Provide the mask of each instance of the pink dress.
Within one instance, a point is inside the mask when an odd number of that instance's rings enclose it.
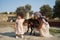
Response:
[[[17,19],[16,21],[17,25],[16,30],[16,34],[24,34],[23,24],[24,20],[25,19]]]

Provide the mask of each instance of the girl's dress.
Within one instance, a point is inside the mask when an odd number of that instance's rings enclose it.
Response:
[[[41,32],[41,36],[48,37],[54,37],[49,33],[49,29],[50,27],[48,22],[47,22],[43,19],[42,18],[43,22],[44,22],[40,31]]]
[[[24,20],[25,19],[17,19],[16,21],[17,25],[16,30],[16,34],[24,34],[23,24]]]

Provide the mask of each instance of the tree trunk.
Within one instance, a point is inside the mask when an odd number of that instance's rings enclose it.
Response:
[[[30,18],[29,13],[28,11],[26,14],[26,19],[29,19]]]

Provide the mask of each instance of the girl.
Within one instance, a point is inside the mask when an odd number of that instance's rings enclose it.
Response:
[[[23,38],[24,31],[23,26],[24,19],[23,18],[23,14],[18,14],[17,17],[14,28],[15,28],[16,36],[17,39],[20,35],[21,38]]]

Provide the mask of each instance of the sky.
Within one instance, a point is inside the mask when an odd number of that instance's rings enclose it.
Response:
[[[0,0],[0,12],[14,12],[17,8],[18,7],[27,5],[25,4],[30,4],[32,7],[31,11],[32,9],[34,12],[39,11],[39,8],[44,5],[48,4],[49,5],[53,8],[53,7],[55,4],[55,0]]]

